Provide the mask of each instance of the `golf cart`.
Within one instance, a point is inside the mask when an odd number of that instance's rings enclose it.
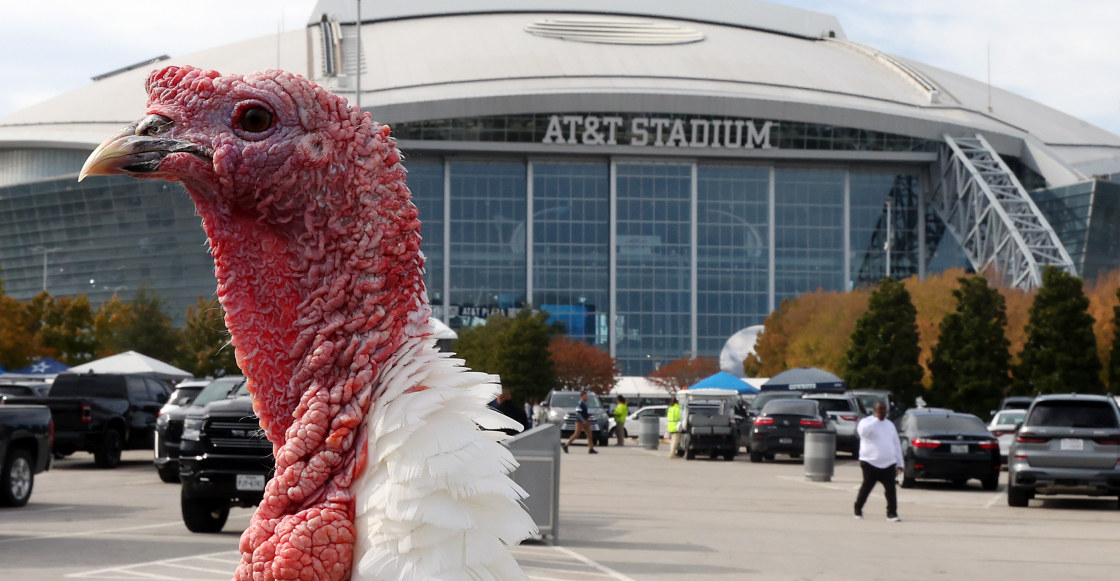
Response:
[[[676,395],[681,406],[680,447],[675,453],[691,460],[698,454],[707,454],[712,460],[722,455],[726,461],[733,461],[739,449],[739,429],[738,422],[742,420],[735,415],[736,407],[742,405],[738,391],[725,389],[702,388],[683,390]]]

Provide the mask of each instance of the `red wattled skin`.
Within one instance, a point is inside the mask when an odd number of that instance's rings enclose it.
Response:
[[[366,460],[361,424],[375,391],[379,369],[407,337],[405,327],[409,313],[425,321],[429,312],[422,277],[419,222],[388,127],[378,125],[334,94],[295,74],[274,70],[242,76],[173,65],[150,74],[148,113],[164,115],[175,122],[165,137],[193,142],[213,160],[181,152],[165,156],[157,172],[141,176],[184,182],[202,218],[215,262],[219,299],[261,423],[274,447],[277,475],[267,484],[264,499],[241,539],[242,560],[234,579],[262,581],[277,579],[332,581],[349,579],[353,561],[354,503],[348,488]],[[246,132],[238,123],[241,113],[256,105],[273,113],[273,125],[259,133]]]

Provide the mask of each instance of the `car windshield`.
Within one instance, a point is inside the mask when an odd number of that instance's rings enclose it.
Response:
[[[194,400],[194,399],[200,392],[202,388],[190,387],[192,388],[180,388],[175,390],[169,399],[169,403],[173,405],[182,406],[190,405]]]
[[[559,392],[552,395],[550,402],[551,407],[570,408],[574,408],[578,406],[580,399],[580,394],[575,392]],[[589,408],[597,408],[601,405],[597,395],[593,393],[588,393],[587,404]]]
[[[0,386],[0,395],[21,396],[29,396],[34,395],[33,389],[23,386],[9,385]]]
[[[1022,424],[1026,415],[1025,409],[1021,411],[1017,410],[998,413],[994,421],[994,425],[1017,425]]]
[[[814,416],[818,415],[818,406],[813,400],[789,399],[777,399],[768,403],[763,407],[762,412],[764,415],[787,414],[791,415]]]
[[[814,398],[812,400],[817,402],[821,411],[824,412],[853,412],[852,404],[848,399]]]
[[[877,403],[882,403],[887,406],[887,396],[878,394],[858,394],[856,396],[866,410],[873,410]]]
[[[780,399],[797,399],[804,395],[800,392],[766,392],[758,394],[751,403],[751,409],[757,411],[762,410],[766,404],[772,401]]]
[[[987,432],[987,427],[977,416],[967,415],[925,415],[916,417],[917,429],[924,432],[942,432],[953,433],[976,432]]]
[[[213,401],[226,398],[235,387],[245,380],[244,379],[235,377],[218,379],[206,386],[197,396],[191,404],[198,406],[203,406]]]
[[[1108,402],[1100,401],[1083,401],[1058,400],[1038,402],[1034,407],[1025,425],[1033,427],[1096,428],[1118,428],[1116,415],[1112,407]]]
[[[1028,399],[1021,400],[1013,400],[1005,401],[1003,405],[1003,409],[1019,409],[1026,410],[1031,406],[1032,401]]]

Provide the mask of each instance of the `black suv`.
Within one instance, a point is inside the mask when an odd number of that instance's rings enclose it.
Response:
[[[179,483],[179,469],[180,443],[184,419],[190,414],[200,413],[202,408],[211,402],[227,398],[245,383],[244,376],[230,376],[214,380],[192,396],[187,403],[183,404],[173,395],[172,400],[162,408],[156,423],[156,437],[154,462],[161,480],[167,483]]]
[[[215,401],[187,416],[183,425],[180,453],[181,506],[183,518],[187,528],[193,532],[219,532],[227,520],[230,506],[250,507],[259,504],[262,499],[266,482],[272,477],[274,466],[273,448],[260,426],[247,391],[243,385],[230,399]]]

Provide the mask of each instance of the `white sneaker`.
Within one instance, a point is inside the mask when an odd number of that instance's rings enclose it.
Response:
[[[888,517],[887,518],[886,520],[890,522],[900,522],[901,520],[897,515],[896,516],[892,516]]]
[[[863,520],[863,518],[864,518],[862,514],[855,514],[854,517],[857,520]]]

